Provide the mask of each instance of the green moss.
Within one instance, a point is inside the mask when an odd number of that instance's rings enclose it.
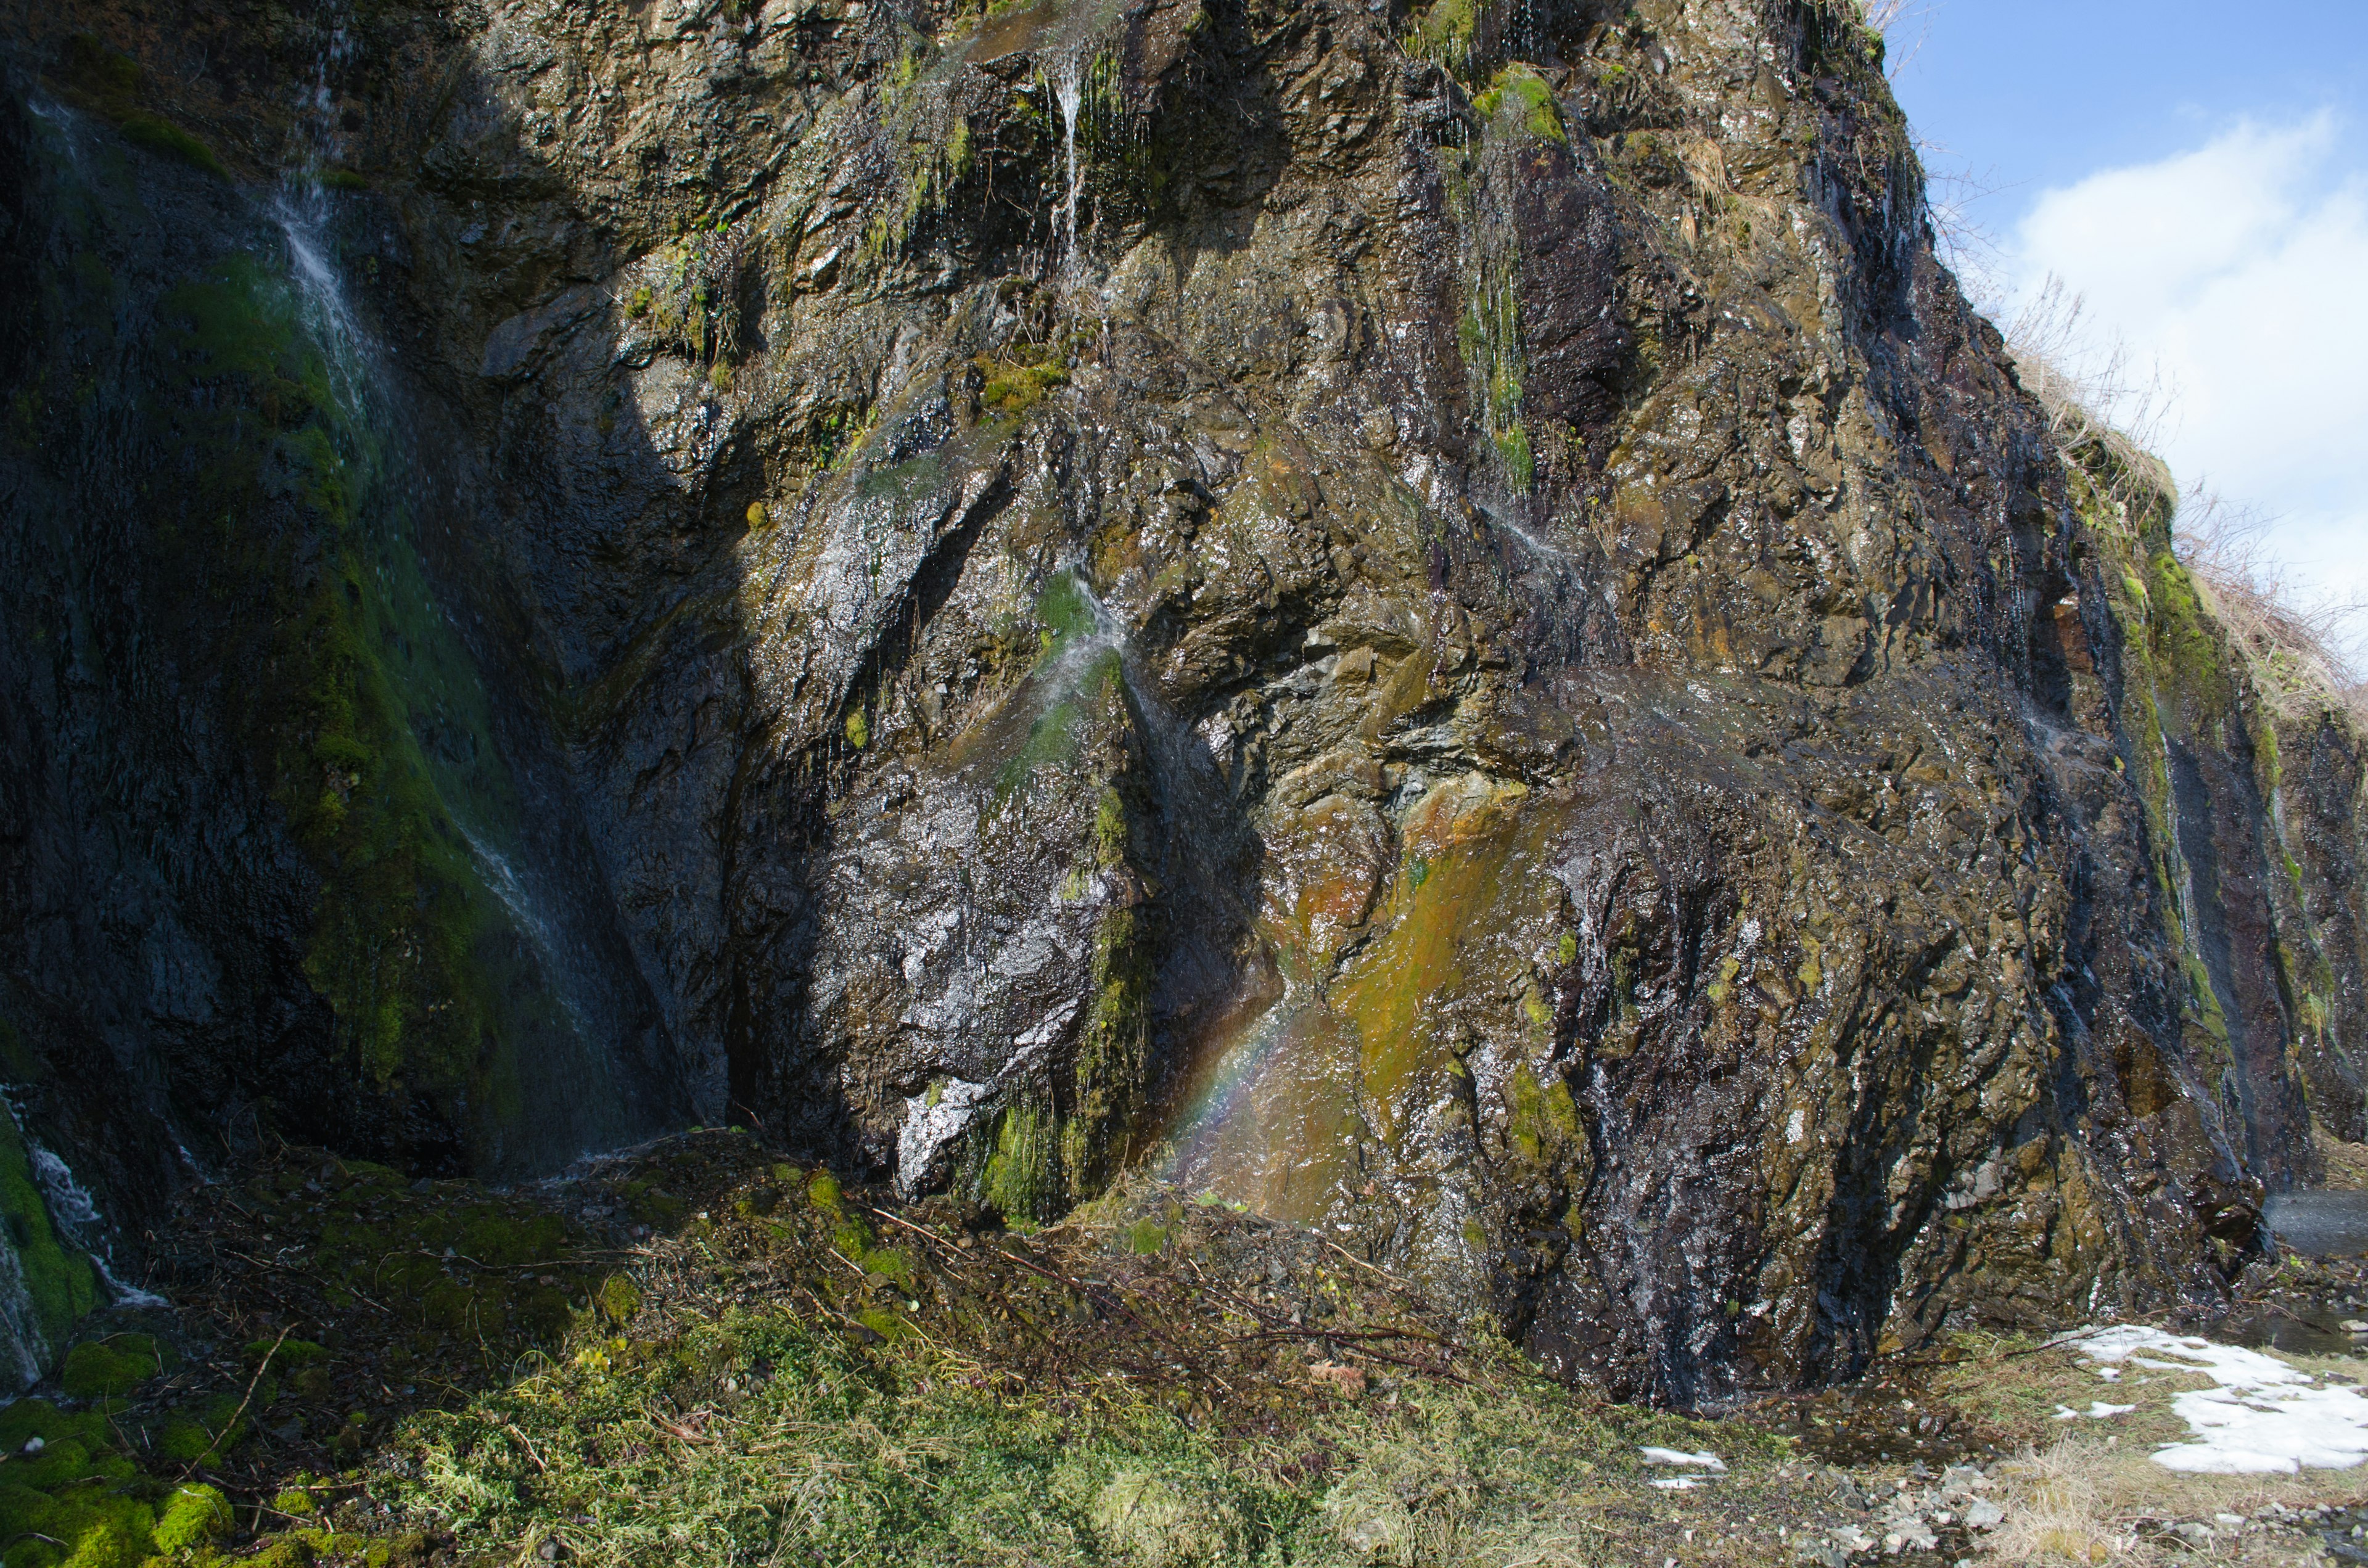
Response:
[[[318,1503],[313,1492],[301,1485],[282,1489],[272,1497],[270,1506],[275,1512],[298,1518],[309,1517],[317,1511]]]
[[[1527,1065],[1517,1066],[1506,1086],[1508,1144],[1531,1164],[1543,1163],[1577,1137],[1579,1124],[1576,1103],[1566,1082],[1555,1074],[1543,1085]]]
[[[1083,585],[1072,572],[1058,572],[1047,581],[1034,606],[1034,615],[1047,639],[1047,651],[1060,648],[1070,641],[1090,635],[1096,629],[1096,621]]]
[[[1096,929],[1092,978],[1093,1002],[1075,1055],[1072,1111],[1061,1126],[1064,1167],[1070,1204],[1099,1195],[1125,1157],[1147,1075],[1155,954],[1136,908],[1121,908],[1107,913]]]
[[[2192,722],[2208,723],[2232,713],[2236,701],[2231,653],[2226,638],[2204,608],[2193,578],[2168,548],[2157,552],[2148,562],[2149,595],[2154,608],[2148,622],[2150,650]]]
[[[233,1519],[229,1503],[212,1485],[182,1485],[171,1493],[154,1528],[154,1551],[167,1555],[196,1550],[225,1537],[232,1528]]]
[[[212,175],[227,177],[227,171],[213,150],[199,137],[158,116],[144,112],[133,112],[123,119],[120,127],[127,139],[151,151],[178,160]]]
[[[856,1315],[857,1321],[883,1339],[892,1343],[905,1338],[910,1334],[910,1325],[902,1318],[884,1309],[873,1307],[861,1310]]]
[[[1061,1141],[1054,1110],[1031,1099],[1022,1099],[1006,1108],[995,1122],[994,1142],[977,1181],[978,1199],[1008,1219],[1038,1221],[1054,1219],[1064,1208],[1065,1185],[1061,1176]]]
[[[170,290],[162,302],[160,378],[187,385],[175,415],[187,503],[158,513],[156,547],[189,590],[191,631],[211,638],[219,665],[234,670],[233,724],[253,752],[320,887],[302,970],[330,1006],[364,1088],[393,1096],[423,1094],[491,1133],[519,1108],[518,1062],[572,1030],[506,908],[486,881],[476,845],[514,843],[525,811],[492,737],[491,706],[471,658],[428,583],[411,537],[406,487],[386,483],[393,455],[339,347],[314,337],[294,290],[251,257],[234,257]]]
[[[1483,257],[1476,284],[1458,322],[1458,335],[1468,380],[1479,406],[1475,409],[1506,479],[1518,488],[1526,489],[1535,482],[1535,461],[1524,415],[1524,367],[1516,268],[1509,257],[1493,255]]]
[[[1474,99],[1474,108],[1492,123],[1508,125],[1537,139],[1566,143],[1569,138],[1553,88],[1532,65],[1515,62],[1500,69],[1489,86]]]
[[[279,1339],[258,1339],[244,1346],[245,1355],[251,1365],[260,1368],[268,1358],[273,1368],[286,1371],[325,1361],[330,1353],[318,1343],[290,1337]]]
[[[1099,654],[1074,676],[1074,684],[1057,691],[1030,725],[1026,737],[997,773],[996,797],[998,807],[1020,790],[1038,770],[1064,768],[1076,759],[1081,735],[1096,714],[1114,716],[1123,690],[1123,656],[1115,647]],[[1040,673],[1049,676],[1064,642],[1048,630],[1045,652],[1039,665]]]
[[[844,732],[848,744],[860,751],[869,744],[870,733],[868,721],[862,709],[859,707],[848,712],[844,727]]]
[[[511,1268],[557,1258],[567,1245],[566,1226],[558,1217],[548,1214],[520,1214],[495,1205],[477,1205],[460,1214],[459,1253],[477,1265],[495,1268]]]
[[[166,1369],[154,1341],[146,1335],[124,1335],[75,1346],[66,1357],[61,1375],[62,1388],[73,1398],[90,1399],[124,1394],[138,1384],[163,1374]]]
[[[625,1275],[614,1273],[605,1280],[595,1294],[594,1300],[602,1315],[619,1327],[628,1324],[638,1312],[642,1300],[641,1292]]]
[[[808,1198],[814,1208],[834,1214],[842,1211],[842,1187],[836,1176],[825,1170],[816,1171],[808,1185]]]
[[[1508,477],[1518,488],[1527,489],[1534,483],[1535,466],[1531,446],[1525,426],[1516,424],[1497,433],[1494,441]]]
[[[1066,367],[1051,361],[1030,363],[982,356],[974,362],[985,379],[979,395],[982,406],[1013,418],[1023,415],[1053,390],[1067,383],[1070,378]]]
[[[9,1568],[135,1568],[151,1555],[155,1516],[146,1504],[101,1487],[74,1487],[50,1495],[20,1483],[0,1485],[0,1540],[7,1540],[6,1561]]]
[[[861,1251],[856,1259],[868,1274],[875,1274],[893,1282],[908,1295],[916,1289],[917,1278],[912,1257],[901,1249],[876,1246]]]
[[[1741,960],[1731,955],[1722,960],[1717,978],[1706,987],[1706,994],[1713,1005],[1725,1004],[1731,994],[1733,983],[1740,972]]]
[[[1412,23],[1402,43],[1407,52],[1431,60],[1459,74],[1469,72],[1475,28],[1474,0],[1436,0]]]
[[[0,1109],[0,1221],[14,1249],[30,1306],[28,1325],[41,1341],[24,1347],[37,1363],[46,1363],[52,1348],[70,1335],[75,1324],[99,1305],[98,1283],[88,1258],[62,1241],[51,1221],[30,1165],[28,1151],[12,1115]]]
[[[184,1417],[176,1417],[168,1421],[157,1443],[157,1450],[165,1459],[177,1463],[193,1464],[206,1458],[216,1447],[214,1433],[201,1423]]]
[[[873,1244],[874,1236],[871,1228],[860,1216],[843,1215],[832,1231],[832,1244],[835,1250],[851,1260],[860,1260]]]

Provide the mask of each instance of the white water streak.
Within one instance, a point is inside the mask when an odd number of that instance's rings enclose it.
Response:
[[[1076,144],[1076,125],[1082,100],[1083,60],[1075,53],[1062,62],[1053,87],[1064,122],[1066,171],[1066,186],[1061,209],[1064,267],[1073,267],[1076,252],[1076,217],[1079,191],[1079,169]]]

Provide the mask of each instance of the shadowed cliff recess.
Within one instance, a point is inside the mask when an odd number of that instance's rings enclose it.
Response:
[[[72,1159],[126,1278],[173,1194],[288,1141],[424,1176],[521,1179],[691,1123],[744,1126],[784,1156],[1030,1224],[1129,1184],[1301,1224],[1565,1377],[1688,1405],[1829,1381],[1951,1326],[2039,1327],[2109,1308],[2210,1310],[2257,1246],[2261,1199],[2317,1179],[2319,1139],[2363,1136],[2362,735],[2342,706],[2226,633],[2171,549],[2176,498],[2156,464],[2097,431],[2065,437],[1933,256],[1919,166],[1856,7],[1820,0],[1372,4],[1092,0],[966,7],[801,0],[195,6],[110,0],[12,20],[0,164],[9,311],[0,327],[0,1024],[21,1141]],[[40,1198],[0,1153],[26,1278],[63,1276]]]

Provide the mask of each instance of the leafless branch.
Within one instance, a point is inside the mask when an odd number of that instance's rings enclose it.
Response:
[[[1934,0],[1858,0],[1863,25],[1884,36],[1887,44],[1886,74],[1894,79],[1918,55],[1929,40],[1931,29]],[[1913,28],[1913,39],[1902,47],[1900,40]]]

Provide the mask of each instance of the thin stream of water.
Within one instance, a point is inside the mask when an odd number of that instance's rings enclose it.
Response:
[[[1053,87],[1064,122],[1066,183],[1061,210],[1064,267],[1074,267],[1076,253],[1076,216],[1079,190],[1079,169],[1076,144],[1076,125],[1082,99],[1083,55],[1074,52],[1063,61]]]

